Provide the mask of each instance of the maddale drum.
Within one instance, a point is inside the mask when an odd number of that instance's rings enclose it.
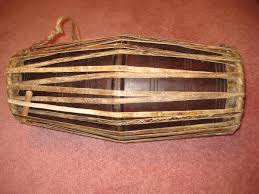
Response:
[[[121,142],[133,142],[206,136],[232,134],[239,128],[243,110],[244,90],[243,71],[240,57],[236,49],[224,46],[211,46],[189,43],[173,40],[167,40],[131,35],[122,35],[106,38],[91,40],[80,40],[77,27],[71,17],[60,17],[55,28],[45,40],[35,43],[29,48],[18,52],[11,59],[7,71],[7,82],[8,100],[11,111],[16,118],[23,123],[66,132]],[[72,42],[55,43],[56,39],[64,33],[62,27],[65,22],[71,22]]]

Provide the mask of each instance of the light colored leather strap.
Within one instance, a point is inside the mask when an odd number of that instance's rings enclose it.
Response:
[[[67,22],[71,22],[71,37],[73,41],[80,40],[80,36],[78,28],[73,18],[68,16],[69,17],[59,16],[56,25],[54,29],[45,40],[39,41],[32,45],[32,48],[43,46],[50,44],[56,43],[55,42],[60,36],[64,34],[64,32],[63,25]]]
[[[27,115],[28,117],[29,109],[31,107],[27,106],[23,106],[22,113],[21,111],[21,116],[23,116],[23,119],[22,117],[21,122],[26,122],[27,118],[26,120]],[[25,98],[25,100],[23,101],[27,102],[31,102],[33,94],[33,92],[31,91],[26,91]]]

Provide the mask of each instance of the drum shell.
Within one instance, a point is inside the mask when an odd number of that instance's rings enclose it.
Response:
[[[243,72],[240,56],[234,48],[209,46],[135,36],[122,35],[105,39],[64,43],[21,51],[12,57],[7,72],[7,87],[10,106],[15,117],[22,122],[58,130],[122,142],[129,142],[179,138],[228,134],[234,133],[239,127],[243,110],[244,89]],[[104,66],[115,69],[106,69],[99,71],[106,78],[65,82],[45,83],[38,85],[30,80],[41,80],[60,77],[66,79],[72,76],[79,76],[83,74],[91,75],[96,72],[89,72],[89,67],[103,68]],[[64,72],[36,72],[42,70],[23,68],[43,63],[48,64],[37,68],[42,69],[50,67],[54,69],[63,68]],[[63,87],[75,88],[76,92],[62,92]],[[26,91],[32,91],[32,98],[26,103]],[[70,107],[75,109],[64,112],[55,107]],[[28,115],[22,115],[24,107],[28,107]],[[138,95],[137,102],[131,99]],[[80,103],[75,103],[75,99],[81,99]],[[102,111],[92,114],[91,110]],[[122,101],[126,98],[126,103],[117,103]],[[150,91],[146,96],[141,93]],[[91,103],[82,101],[87,98]],[[48,107],[36,107],[40,104]],[[72,103],[57,100],[68,100]],[[79,67],[87,67],[85,71]],[[204,97],[205,93],[212,97]],[[91,98],[100,100],[95,102]],[[157,96],[158,92],[163,94]],[[55,90],[48,90],[55,87]],[[120,66],[125,66],[126,70]],[[169,70],[179,70],[174,72]],[[50,97],[47,102],[46,97]]]

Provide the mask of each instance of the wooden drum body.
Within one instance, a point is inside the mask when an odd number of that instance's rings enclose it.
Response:
[[[14,55],[11,59],[7,72],[8,101],[12,112],[18,120],[25,123],[57,130],[83,135],[107,139],[122,142],[130,142],[216,135],[231,134],[238,129],[243,111],[244,88],[242,67],[239,54],[235,49],[222,46],[207,46],[174,41],[163,40],[138,36],[123,35],[104,39],[74,41],[69,43],[50,44],[37,44]]]

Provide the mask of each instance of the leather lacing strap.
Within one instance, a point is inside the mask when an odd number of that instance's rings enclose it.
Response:
[[[69,17],[60,16],[57,21],[56,25],[54,29],[45,40],[40,41],[33,44],[31,48],[33,49],[34,48],[44,46],[49,44],[53,44],[60,36],[64,34],[64,32],[63,25],[67,22],[71,22],[71,37],[73,41],[78,40],[80,40],[80,36],[78,28],[73,18]]]

